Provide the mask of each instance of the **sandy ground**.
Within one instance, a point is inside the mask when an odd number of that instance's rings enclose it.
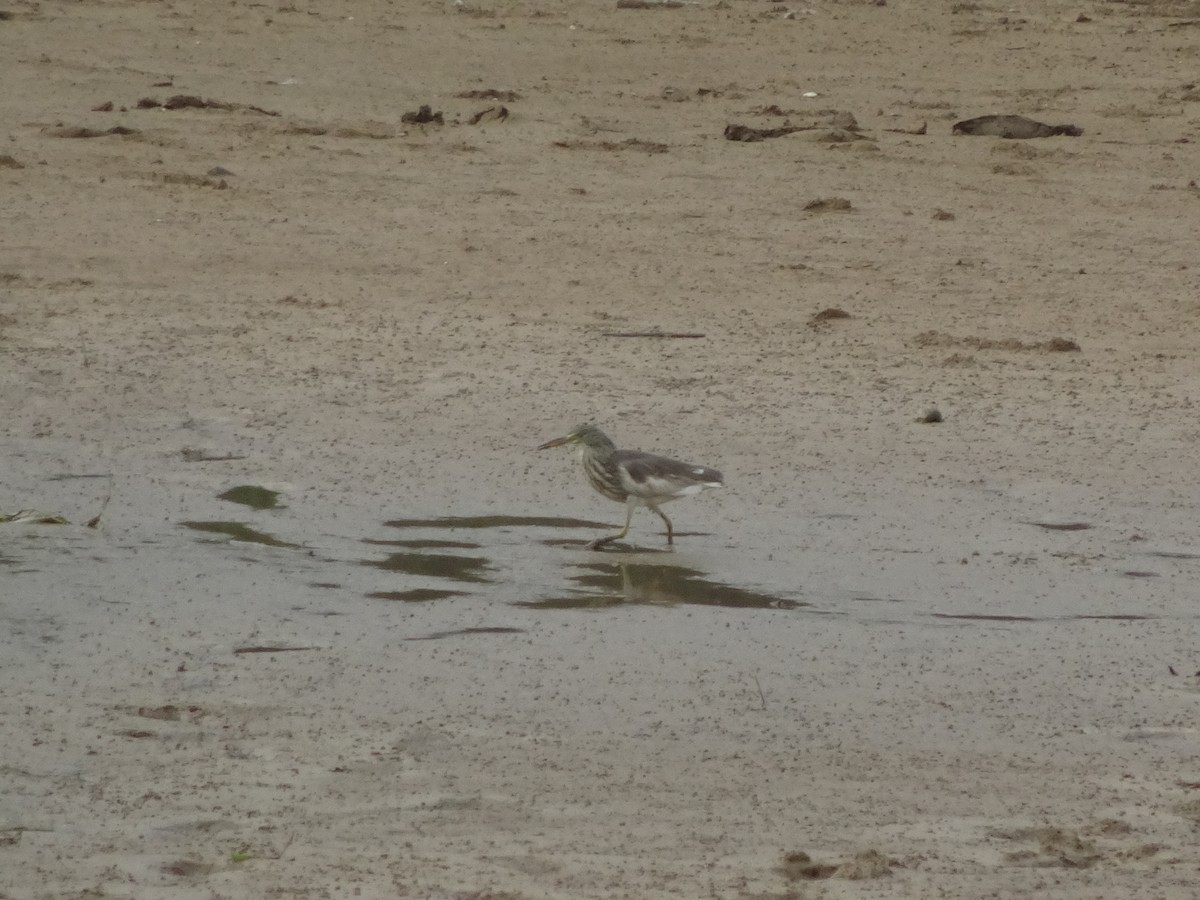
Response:
[[[624,10],[609,2],[81,3],[11,1],[0,19],[0,317],[1,513],[34,507],[70,524],[0,524],[0,896],[160,898],[363,897],[472,898],[1191,898],[1200,883],[1200,653],[1197,648],[1197,259],[1200,6],[1138,3],[690,3],[675,9]],[[671,554],[652,515],[638,515],[628,545],[598,555],[582,545],[622,513],[587,487],[569,454],[531,448],[591,419],[624,443],[722,468],[729,487],[670,508],[681,536]],[[1083,128],[1082,136],[1020,141],[950,135],[957,119],[1006,112]],[[256,510],[218,496],[241,484],[279,490],[279,508]],[[723,138],[727,124],[804,129],[749,144]],[[137,108],[181,94],[219,105]],[[611,337],[640,331],[694,332],[702,338]],[[445,124],[401,121],[427,103]]]

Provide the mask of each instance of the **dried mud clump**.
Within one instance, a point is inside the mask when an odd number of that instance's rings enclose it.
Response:
[[[335,128],[331,133],[333,137],[347,139],[388,140],[397,136],[390,128],[384,126],[365,124],[361,126],[343,126]]]
[[[179,859],[162,864],[161,870],[165,874],[182,878],[199,878],[210,874],[215,870],[213,865],[189,859]]]
[[[810,327],[818,327],[839,320],[845,320],[853,318],[848,312],[839,308],[830,307],[822,310],[814,314],[809,318],[808,323]]]
[[[781,137],[797,133],[804,132],[807,140],[818,143],[842,144],[863,141],[873,143],[873,139],[863,134],[855,116],[848,111],[826,110],[817,114],[816,118],[807,124],[793,124],[787,121],[783,126],[772,128],[759,128],[743,124],[729,123],[722,133],[727,140],[746,143]],[[758,115],[789,116],[800,112],[795,110],[785,110],[776,105],[752,108],[751,113]]]
[[[941,365],[945,367],[970,367],[978,365],[978,362],[973,355],[956,352],[942,360]]]
[[[617,0],[615,8],[622,9],[676,9],[683,8],[685,4],[684,0]]]
[[[1000,175],[1027,176],[1035,175],[1037,171],[1034,167],[1023,163],[1001,163],[993,166],[991,170],[993,174]]]
[[[785,136],[806,129],[801,126],[784,126],[776,128],[761,129],[739,124],[730,123],[725,128],[723,134],[727,140],[738,142],[757,142],[767,139]]]
[[[163,173],[156,175],[156,180],[165,185],[171,185],[210,188],[220,190],[226,190],[229,186],[225,180],[199,176],[183,173]]]
[[[191,109],[215,109],[225,111],[248,111],[278,118],[279,112],[252,105],[203,98],[196,95],[186,95],[180,94],[169,97],[166,101],[160,101],[152,97],[144,97],[137,102],[136,109],[161,109],[168,110]]]
[[[1043,352],[1081,352],[1081,346],[1074,340],[1058,337],[1036,342],[1025,342],[1015,338],[997,340],[972,336],[958,337],[933,330],[920,333],[913,338],[914,344],[920,348],[944,348],[963,347],[976,350],[1030,351]]]
[[[506,106],[501,105],[489,107],[474,114],[469,120],[469,124],[474,125],[484,124],[490,122],[499,122],[504,121],[509,118],[510,112]]]
[[[794,851],[786,854],[776,870],[789,881],[810,880],[818,880],[836,877],[852,880],[863,880],[889,876],[893,868],[901,864],[885,856],[877,851],[869,849],[856,854],[849,859],[839,863],[821,863],[814,860],[804,851]]]
[[[1070,124],[1050,125],[1016,115],[987,115],[956,122],[952,127],[952,135],[992,136],[1007,139],[1025,139],[1049,137],[1062,135],[1075,137],[1082,135],[1082,129]]]
[[[579,140],[563,141],[557,141],[554,145],[563,149],[585,149],[601,150],[611,152],[638,151],[650,154],[666,153],[669,149],[668,145],[635,138],[630,138],[620,142],[608,141],[583,141]]]
[[[991,836],[1032,845],[1005,853],[1005,859],[1011,863],[1023,866],[1081,868],[1090,867],[1103,858],[1103,854],[1092,841],[1082,838],[1078,832],[1072,829],[1050,826],[994,831]]]
[[[837,877],[853,880],[860,880],[871,879],[889,876],[893,868],[900,864],[874,850],[867,850],[858,853],[845,862],[838,866]]]
[[[807,202],[803,208],[807,212],[849,211],[853,208],[851,203],[848,199],[837,197],[832,198],[820,198]]]
[[[118,125],[106,130],[101,130],[80,126],[65,126],[49,130],[47,134],[53,137],[72,139],[82,139],[95,138],[115,135],[122,136],[137,134],[137,130]]]
[[[1037,145],[1026,143],[1017,143],[1009,142],[995,144],[991,151],[993,155],[1026,161],[1042,159],[1069,159],[1072,154],[1065,150],[1061,149],[1061,145]]]
[[[515,91],[494,89],[487,89],[462,91],[455,95],[457,98],[468,99],[493,100],[506,103],[513,102],[521,98],[521,95]]]
[[[1200,826],[1200,798],[1194,800],[1186,801],[1176,804],[1174,811],[1177,815],[1190,820],[1195,824]]]
[[[808,880],[817,880],[831,877],[837,870],[837,865],[816,863],[807,853],[801,851],[795,851],[786,854],[776,870],[789,881]]]
[[[431,124],[444,125],[444,117],[442,111],[433,112],[431,106],[427,105],[421,105],[417,111],[404,113],[401,117],[401,121],[406,124]]]
[[[923,121],[918,123],[914,122],[906,126],[882,129],[888,132],[894,133],[914,135],[923,135],[927,134],[927,122]]]
[[[134,713],[140,717],[164,721],[180,721],[182,718],[182,712],[181,708],[170,704],[156,707],[138,707]]]
[[[756,106],[750,110],[751,114],[763,116],[767,116],[788,117],[803,114],[803,111],[798,109],[785,109],[776,104]]]

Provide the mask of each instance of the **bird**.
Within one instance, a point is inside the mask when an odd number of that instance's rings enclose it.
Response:
[[[592,487],[609,499],[627,504],[625,526],[619,532],[590,541],[587,547],[597,551],[613,541],[622,539],[628,534],[634,510],[639,506],[647,507],[656,513],[666,524],[668,545],[673,545],[673,524],[659,506],[674,499],[696,495],[709,488],[724,487],[724,478],[721,472],[709,467],[689,464],[673,459],[641,451],[618,449],[612,440],[594,424],[584,424],[562,437],[548,441],[535,449],[542,450],[569,444],[575,445],[586,476]]]

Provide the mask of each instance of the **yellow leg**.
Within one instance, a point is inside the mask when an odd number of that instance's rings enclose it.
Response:
[[[671,521],[661,509],[656,506],[649,507],[662,518],[667,528],[668,545],[673,545],[673,526]]]
[[[628,534],[635,504],[632,500],[627,500],[627,514],[624,527],[617,533],[594,540],[587,545],[589,549],[596,550],[600,550],[605,545],[613,541],[622,539]]]

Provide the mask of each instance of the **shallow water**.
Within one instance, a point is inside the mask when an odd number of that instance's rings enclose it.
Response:
[[[507,599],[513,605],[534,609],[593,609],[622,604],[641,603],[665,605],[688,604],[750,608],[795,609],[805,602],[722,580],[698,567],[695,556],[684,551],[682,541],[699,535],[680,533],[680,553],[664,542],[647,547],[625,542],[614,543],[602,551],[587,550],[587,540],[573,536],[581,530],[612,530],[609,524],[578,519],[497,515],[493,516],[390,520],[385,527],[420,531],[421,537],[397,540],[365,539],[367,545],[403,548],[380,559],[365,559],[364,564],[410,576],[477,585],[495,584],[506,590],[504,572],[536,565],[542,575],[529,596]],[[426,601],[464,593],[406,584],[403,588],[368,593],[374,598]],[[469,528],[475,537],[472,541],[454,540],[455,532]],[[541,533],[548,528],[562,534],[547,538]],[[469,550],[471,555],[446,551]],[[476,555],[481,549],[492,556]]]
[[[1075,521],[1066,526],[1016,519],[996,526],[1000,533],[977,541],[1002,546],[1021,543],[1013,549],[944,558],[936,532],[893,545],[876,537],[893,525],[850,514],[826,513],[820,517],[827,533],[873,543],[867,559],[847,556],[844,547],[822,547],[820,539],[788,551],[770,545],[779,528],[764,520],[762,530],[739,529],[736,539],[698,531],[677,533],[675,545],[643,521],[626,539],[594,552],[587,542],[615,525],[586,519],[495,514],[392,519],[364,527],[363,535],[302,537],[306,525],[282,509],[259,512],[255,524],[183,521],[184,527],[272,548],[274,564],[310,572],[309,584],[336,593],[424,608],[443,602],[498,603],[535,611],[593,611],[632,606],[724,608],[749,613],[836,615],[885,623],[923,621],[934,627],[1019,627],[1026,624],[1089,619],[1128,622],[1151,618],[1197,616],[1189,604],[1163,603],[1163,583],[1190,570],[1198,554],[1173,548],[1117,547],[1099,530]]]
[[[808,604],[803,601],[781,597],[724,583],[708,577],[699,570],[669,563],[603,561],[592,563],[572,563],[570,568],[583,571],[567,575],[568,581],[574,583],[569,594],[559,597],[517,603],[526,607],[567,609],[603,606],[621,603],[678,604],[692,604],[746,608],[794,609]]]
[[[1083,620],[1130,623],[1146,619],[1197,619],[1188,591],[1200,554],[1187,547],[1133,543],[1103,527],[1056,526],[1022,517],[992,522],[964,542],[958,530],[927,526],[935,517],[915,508],[906,518],[826,510],[803,521],[804,543],[783,547],[780,535],[798,532],[796,521],[762,514],[749,523],[728,522],[703,513],[695,519],[720,531],[679,531],[673,547],[647,518],[636,519],[629,538],[593,552],[587,543],[616,524],[585,519],[502,514],[433,516],[374,520],[346,512],[334,521],[278,503],[278,494],[243,485],[244,521],[183,517],[157,533],[150,519],[123,533],[68,526],[11,525],[0,531],[0,564],[6,573],[35,573],[70,558],[82,563],[75,577],[104,575],[113,603],[150,578],[172,584],[176,567],[201,569],[204,586],[214,581],[218,571],[232,579],[223,590],[238,592],[254,584],[256,604],[287,602],[288,608],[323,616],[352,613],[355,602],[383,603],[414,612],[464,602],[479,610],[495,605],[546,613],[595,612],[629,607],[722,608],[743,615],[836,616],[885,624],[923,622],[932,627],[1016,627]],[[211,495],[222,503],[231,501],[227,491]]]
[[[219,495],[219,499],[249,507],[256,510],[275,509],[280,507],[279,498],[281,492],[256,485],[242,485],[230,489]]]
[[[185,527],[196,531],[223,536],[237,542],[259,544],[269,546],[298,548],[300,545],[280,540],[265,532],[251,527],[245,523],[232,521],[187,521],[180,523]]]

